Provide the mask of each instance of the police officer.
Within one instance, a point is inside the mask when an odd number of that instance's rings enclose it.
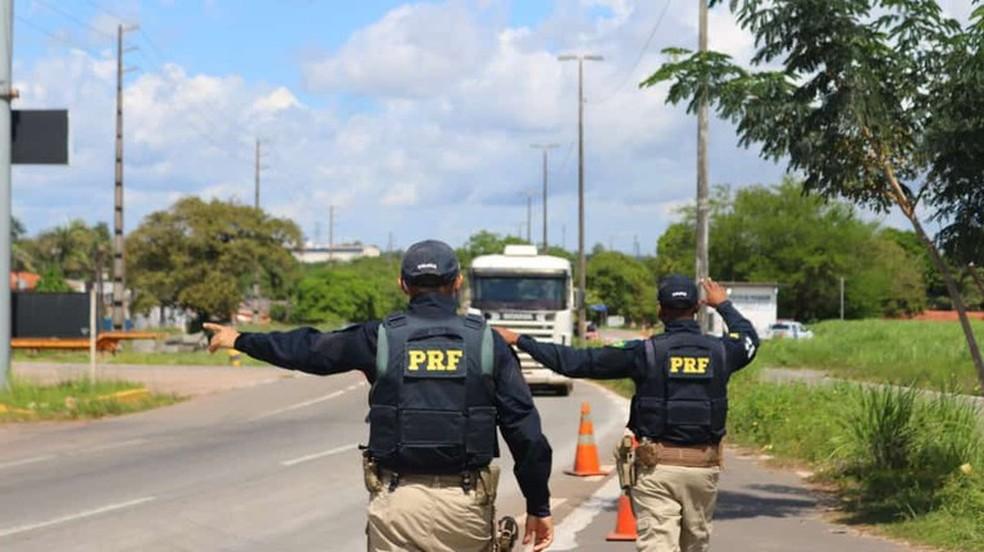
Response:
[[[699,307],[698,290],[692,279],[679,275],[670,275],[660,282],[658,297],[665,332],[649,339],[629,342],[619,346],[579,350],[559,345],[539,343],[532,338],[500,330],[506,341],[517,346],[547,367],[566,376],[602,379],[633,378],[636,390],[632,400],[628,427],[640,442],[634,453],[634,472],[627,483],[637,518],[637,549],[643,551],[676,552],[701,552],[709,550],[710,522],[715,508],[727,409],[727,384],[730,376],[753,360],[759,341],[752,324],[740,314],[728,299],[726,289],[709,279],[703,281],[707,305],[716,308],[728,327],[729,335],[721,338],[703,335],[694,317]]]
[[[209,349],[231,348],[283,368],[324,375],[360,369],[372,385],[369,397],[369,440],[365,452],[366,485],[370,492],[367,530],[369,551],[415,550],[459,552],[495,550],[494,503],[499,469],[490,462],[498,453],[496,425],[500,430],[515,460],[514,472],[526,500],[527,514],[524,544],[534,543],[534,550],[545,550],[554,539],[548,489],[552,452],[513,350],[477,316],[458,316],[456,295],[463,281],[454,251],[443,242],[428,240],[411,245],[403,258],[399,286],[410,297],[409,308],[378,321],[354,325],[336,332],[322,333],[308,327],[284,333],[240,333],[232,328],[207,323],[206,329],[214,332]]]

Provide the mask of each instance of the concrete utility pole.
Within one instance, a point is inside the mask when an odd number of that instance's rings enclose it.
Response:
[[[584,104],[583,87],[583,64],[584,60],[593,61],[601,61],[604,57],[597,55],[578,54],[580,55],[562,55],[558,57],[558,61],[571,61],[576,60],[578,64],[578,211],[578,270],[579,274],[578,283],[580,302],[578,313],[578,322],[579,336],[584,339],[587,324],[585,299],[586,295],[586,267],[585,240],[584,183],[583,123],[583,108]]]
[[[334,216],[335,206],[330,204],[329,209],[329,256],[328,254],[329,261],[333,260],[334,238]]]
[[[542,207],[543,211],[542,244],[542,253],[546,254],[548,247],[548,151],[555,148],[559,147],[559,144],[553,143],[548,144],[532,144],[531,147],[542,150]]]
[[[839,282],[839,290],[840,316],[840,320],[844,320],[844,309],[845,301],[844,303],[845,291],[845,279],[842,277],[840,277]]]
[[[255,160],[254,207],[258,210],[260,206],[261,166],[260,162],[261,158],[261,141],[257,138],[255,142]]]
[[[114,229],[113,250],[113,312],[112,317],[114,330],[120,330],[124,329],[126,314],[125,295],[126,291],[125,280],[124,237],[123,214],[124,197],[123,186],[123,77],[125,72],[123,62],[123,33],[135,30],[136,26],[124,27],[121,23],[118,27],[117,42],[117,66],[116,111],[115,159]]]
[[[528,243],[533,244],[532,239],[532,193],[527,192],[527,218],[526,227],[527,225],[526,239]]]
[[[11,246],[11,102],[13,98],[12,77],[12,57],[13,31],[12,27],[13,7],[13,0],[0,0],[0,274],[10,277]],[[5,281],[0,295],[0,390],[6,390],[9,385],[11,324],[11,293],[9,284]]]
[[[708,246],[709,240],[709,194],[707,156],[708,108],[706,100],[701,100],[698,107],[697,158],[697,201],[696,224],[696,276],[698,280],[707,278],[709,274]],[[708,48],[708,0],[699,0],[699,51],[706,52]],[[698,321],[703,331],[710,331],[710,318],[708,309],[704,307],[699,310]],[[704,291],[699,287],[702,297]]]

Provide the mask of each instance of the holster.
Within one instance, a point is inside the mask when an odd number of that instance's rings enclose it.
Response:
[[[476,500],[478,504],[494,504],[497,496],[497,490],[500,474],[500,468],[496,465],[490,465],[475,472],[477,481],[475,482]]]
[[[633,436],[625,434],[617,444],[614,451],[614,455],[616,463],[616,468],[620,486],[623,490],[631,488],[636,483],[636,470],[635,465],[636,459],[636,455]]]
[[[363,453],[363,462],[364,480],[366,488],[371,494],[375,494],[383,490],[384,486],[380,474],[378,465],[372,457],[366,452]]]

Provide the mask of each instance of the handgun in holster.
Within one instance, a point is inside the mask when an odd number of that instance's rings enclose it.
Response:
[[[624,435],[617,445],[615,451],[616,467],[620,486],[623,490],[627,490],[635,484],[636,475],[635,462],[635,443],[632,435]]]
[[[368,451],[363,451],[363,462],[364,480],[366,488],[371,494],[375,494],[383,490],[384,486],[380,476],[379,467]]]

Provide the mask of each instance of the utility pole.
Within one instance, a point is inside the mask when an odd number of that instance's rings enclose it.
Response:
[[[334,238],[334,214],[335,206],[330,204],[329,209],[329,256],[328,254],[329,261],[333,260]]]
[[[123,62],[123,38],[124,32],[135,30],[136,26],[125,27],[121,23],[118,27],[117,40],[117,70],[116,103],[115,162],[114,211],[113,268],[113,311],[112,318],[114,330],[120,330],[124,329],[126,314],[125,295],[126,291],[125,278],[123,208],[124,202],[123,179],[123,77],[125,73]]]
[[[637,260],[641,258],[640,245],[638,238],[638,235],[634,235],[633,238],[634,253]]]
[[[553,143],[547,144],[531,144],[532,149],[533,148],[542,150],[542,206],[543,212],[542,245],[542,253],[546,254],[548,247],[548,150],[559,147],[559,144]]]
[[[708,110],[706,98],[700,100],[698,107],[697,156],[697,201],[696,224],[696,276],[698,280],[706,279],[709,274],[708,246],[709,242],[709,194],[707,156]],[[699,0],[699,52],[706,52],[708,48],[708,0]],[[703,332],[709,331],[710,317],[707,307],[701,307],[698,313],[698,321]],[[703,295],[702,286],[698,286]]]
[[[261,143],[258,137],[255,141],[255,159],[254,182],[254,207],[257,211],[257,217],[261,216],[259,212],[260,208],[261,167]],[[260,322],[260,287],[259,278],[260,268],[258,265],[254,271],[254,275],[252,289],[252,323],[257,324]]]
[[[261,141],[257,138],[255,142],[255,161],[254,206],[258,211],[260,208],[261,165],[260,161],[261,157]]]
[[[0,169],[0,273],[9,278],[11,253],[11,105],[14,95],[12,84],[12,57],[13,31],[12,27],[13,7],[13,0],[0,0],[0,102]],[[9,384],[11,325],[11,293],[9,284],[5,281],[0,294],[0,391],[8,389]]]
[[[580,339],[584,339],[587,324],[585,299],[586,295],[586,268],[585,241],[584,176],[583,127],[583,108],[584,104],[583,87],[583,64],[584,60],[593,61],[601,61],[604,57],[597,55],[578,54],[580,55],[562,55],[558,57],[558,61],[571,61],[576,60],[578,64],[578,226],[578,270],[579,274],[578,285],[580,299],[578,307],[578,326]]]
[[[532,193],[527,192],[527,220],[526,227],[527,225],[526,239],[528,243],[533,244],[532,239]]]

